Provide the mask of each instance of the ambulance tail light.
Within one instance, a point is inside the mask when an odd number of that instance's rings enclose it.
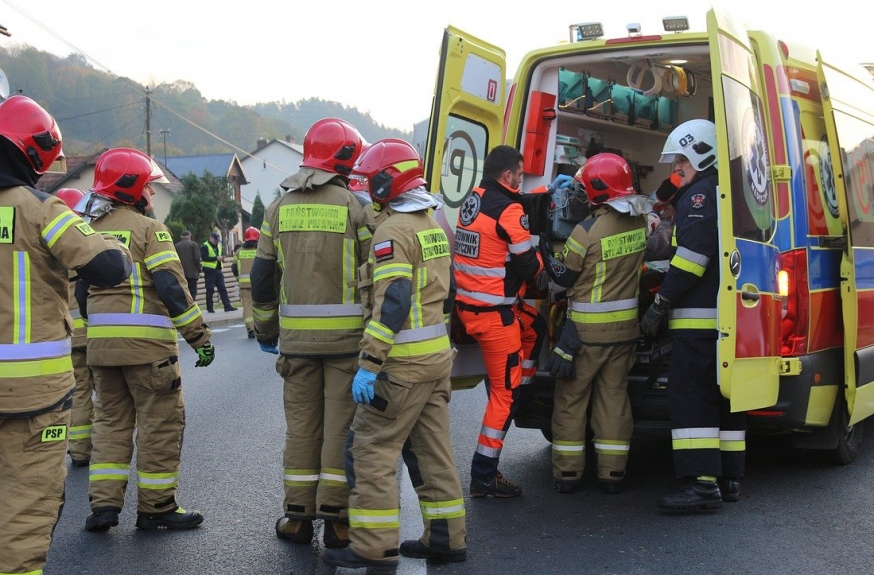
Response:
[[[801,249],[781,253],[781,268],[778,275],[778,283],[782,304],[782,356],[794,356],[806,354],[807,349],[809,326],[809,296],[807,259],[805,250]]]

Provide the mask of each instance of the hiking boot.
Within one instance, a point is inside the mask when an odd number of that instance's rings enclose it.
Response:
[[[501,498],[508,498],[521,496],[524,493],[522,487],[506,479],[501,472],[497,472],[495,476],[489,481],[485,481],[475,478],[471,478],[470,489],[470,496],[476,498],[485,497],[489,495]]]
[[[350,548],[348,547],[341,549],[327,549],[322,557],[324,562],[337,567],[358,568],[368,568],[367,575],[386,575],[395,573],[398,565],[398,559],[375,560],[362,557]]]
[[[723,479],[721,478],[717,480],[717,484],[719,487],[723,502],[739,502],[741,488],[739,480],[733,479]]]
[[[554,489],[559,493],[564,494],[569,494],[575,492],[580,482],[578,481],[563,481],[554,479],[553,484]]]
[[[120,508],[102,508],[93,510],[86,519],[85,530],[91,532],[107,532],[110,528],[119,525],[119,517]]]
[[[438,549],[426,545],[419,540],[406,540],[400,544],[399,550],[400,554],[406,557],[431,559],[446,562],[461,562],[466,560],[466,548],[454,549]]]
[[[173,530],[185,530],[195,528],[203,522],[204,518],[202,514],[198,511],[185,511],[183,508],[179,507],[172,511],[154,514],[138,512],[137,515],[136,527],[145,530],[158,530],[162,529]]]
[[[283,516],[276,522],[275,529],[276,535],[281,538],[300,544],[308,544],[312,541],[314,532],[312,520],[307,520],[293,519]]]
[[[324,526],[323,541],[326,548],[333,549],[339,549],[347,547],[350,543],[349,536],[349,528],[347,524],[337,521],[324,520]]]
[[[599,479],[598,482],[601,489],[603,493],[611,495],[619,494],[621,492],[623,484],[623,480],[615,480]]]
[[[680,492],[662,497],[658,503],[658,507],[666,509],[717,509],[722,507],[723,502],[719,487],[715,482],[695,481],[684,487]]]

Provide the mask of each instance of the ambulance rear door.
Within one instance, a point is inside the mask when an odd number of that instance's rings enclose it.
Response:
[[[862,69],[858,75],[843,71],[824,60],[818,51],[818,80],[820,84],[830,158],[824,164],[832,167],[822,174],[827,197],[836,199],[846,242],[841,264],[841,289],[844,336],[845,391],[851,426],[874,413],[874,115],[874,82]]]
[[[489,150],[502,143],[502,133],[506,94],[506,58],[503,50],[450,26],[444,32],[437,78],[424,157],[425,175],[433,193],[442,193],[445,204],[444,208],[435,212],[435,217],[445,230],[453,247],[458,210],[466,197],[481,180],[484,159]],[[457,343],[460,338],[453,338],[458,355],[453,365],[452,377],[454,389],[475,386],[485,375],[484,363],[478,345]],[[457,332],[457,326],[453,326],[453,333]]]
[[[720,243],[720,288],[717,313],[718,341],[717,345],[718,379],[722,395],[730,399],[732,411],[744,411],[775,405],[778,396],[781,347],[781,304],[777,283],[780,255],[773,241],[776,224],[776,202],[770,168],[765,110],[763,106],[763,88],[758,80],[757,65],[746,31],[718,12],[711,10],[707,16],[713,77],[713,116],[717,129],[719,177],[718,204]]]

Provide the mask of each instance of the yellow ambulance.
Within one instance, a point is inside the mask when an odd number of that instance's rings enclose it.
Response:
[[[575,173],[575,158],[606,150],[623,155],[632,166],[639,193],[650,194],[670,173],[670,165],[657,163],[667,134],[679,123],[699,117],[714,121],[718,138],[721,289],[718,304],[718,376],[721,390],[735,411],[748,411],[751,430],[792,433],[796,447],[816,450],[838,463],[850,463],[858,453],[863,429],[857,424],[874,411],[874,81],[860,65],[835,65],[817,50],[782,41],[766,31],[751,31],[735,25],[726,15],[710,10],[705,31],[690,31],[684,18],[664,18],[664,32],[649,35],[630,25],[627,37],[604,38],[599,23],[569,25],[568,41],[527,53],[508,87],[504,51],[449,26],[445,32],[425,151],[426,177],[447,202],[440,217],[451,234],[460,204],[481,179],[483,158],[492,147],[504,143],[518,148],[525,157],[522,193],[550,183],[557,175]],[[641,341],[629,382],[636,432],[669,430],[666,396],[670,340]],[[516,426],[538,428],[549,438],[553,381],[543,369],[524,391],[515,419]],[[453,334],[459,353],[452,376],[456,387],[472,386],[483,379],[485,371],[479,350],[454,325]],[[575,210],[571,197],[551,203],[548,231],[556,243],[564,239],[586,210]],[[537,303],[543,315],[555,317],[555,286]]]

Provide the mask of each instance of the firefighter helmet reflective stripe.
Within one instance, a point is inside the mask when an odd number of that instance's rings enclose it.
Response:
[[[717,166],[716,139],[716,133],[715,126],[712,122],[701,119],[694,119],[683,123],[674,129],[669,135],[665,143],[660,159],[660,163],[673,163],[678,156],[684,156],[689,160],[696,171],[701,171],[711,166]]]
[[[56,159],[62,156],[62,138],[60,129],[52,116],[36,102],[25,96],[14,95],[0,103],[0,134],[19,148],[26,157],[37,174],[44,174]]]
[[[352,172],[351,179],[361,180],[366,179],[368,191],[375,202],[385,204],[404,192],[425,185],[423,165],[415,149],[407,142],[399,139],[387,138],[372,144],[356,163]]]
[[[56,196],[64,202],[70,209],[75,211],[75,207],[82,199],[85,195],[84,192],[74,188],[62,188],[57,191]]]
[[[165,175],[155,160],[150,158],[151,168],[152,168],[150,173],[149,180],[150,183],[159,183],[166,184],[171,182]]]
[[[343,120],[335,118],[325,118],[314,123],[307,132],[304,139],[303,159],[301,166],[319,169],[347,176],[361,153],[365,142],[358,131],[351,125]]]
[[[583,168],[582,179],[587,192],[589,204],[598,205],[618,198],[635,194],[632,179],[631,170],[627,162],[620,156],[610,153],[602,153],[591,157]]]
[[[250,226],[245,230],[244,235],[244,241],[257,241],[260,237],[260,232],[257,228]]]
[[[137,150],[126,148],[118,148],[109,150],[100,156],[95,167],[94,183],[91,190],[96,193],[130,205],[136,204],[142,196],[145,186],[151,181],[153,171],[152,160],[143,153]]]

